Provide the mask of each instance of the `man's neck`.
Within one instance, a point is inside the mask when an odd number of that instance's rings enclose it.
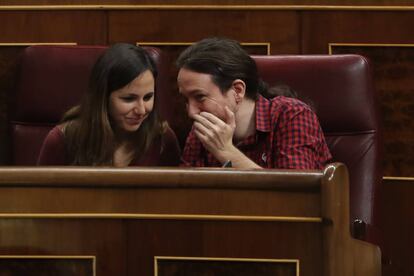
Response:
[[[245,98],[240,105],[235,115],[236,124],[236,128],[234,134],[234,138],[235,142],[239,142],[252,135],[256,132],[256,116],[255,112],[256,102],[253,100]]]

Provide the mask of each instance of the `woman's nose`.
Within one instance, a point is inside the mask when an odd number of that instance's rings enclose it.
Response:
[[[145,106],[143,102],[141,101],[140,101],[136,103],[134,108],[134,112],[137,114],[145,114]]]

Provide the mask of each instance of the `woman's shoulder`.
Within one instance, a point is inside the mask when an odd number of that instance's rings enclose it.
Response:
[[[65,146],[64,135],[60,126],[58,125],[51,129],[44,140],[42,147],[41,147],[37,162],[38,165],[65,165]]]
[[[55,142],[63,143],[65,139],[65,134],[68,128],[72,126],[71,121],[67,121],[69,122],[64,122],[57,125],[51,129],[47,135],[45,140],[50,143],[51,142]]]
[[[57,125],[56,126],[55,128],[59,129],[62,133],[63,134],[65,133],[66,129],[73,126],[73,120],[69,121],[66,121],[61,123]]]
[[[59,138],[59,139],[64,137],[64,126],[60,125],[57,125],[50,130],[47,136],[47,139]]]
[[[65,143],[65,136],[64,132],[65,126],[61,124],[54,126],[48,133],[45,138],[43,144],[43,146],[54,147],[63,147]]]

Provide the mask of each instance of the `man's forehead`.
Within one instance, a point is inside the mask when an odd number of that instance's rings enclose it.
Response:
[[[203,81],[210,82],[212,81],[212,76],[209,74],[205,73],[201,73],[184,68],[181,68],[179,72],[177,78],[178,81],[193,82],[199,82]]]

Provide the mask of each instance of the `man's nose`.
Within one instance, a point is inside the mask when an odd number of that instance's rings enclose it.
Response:
[[[200,109],[194,104],[192,103],[187,103],[187,112],[189,117],[191,118],[194,116],[192,115],[198,114],[200,113]]]

